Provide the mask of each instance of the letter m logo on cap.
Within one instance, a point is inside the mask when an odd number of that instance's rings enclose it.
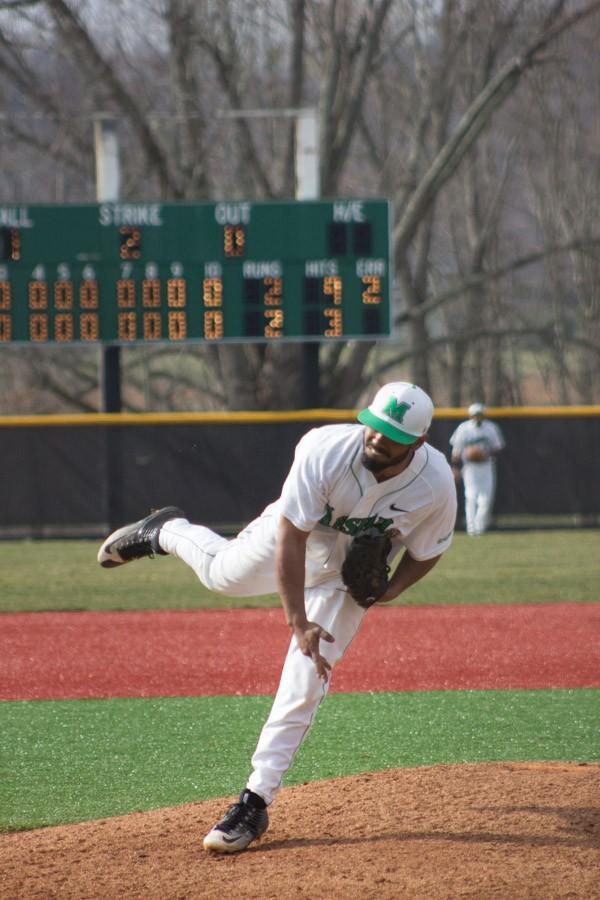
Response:
[[[385,406],[384,406],[382,411],[397,423],[401,424],[407,411],[410,409],[410,404],[403,402],[398,402],[395,397],[391,397]]]

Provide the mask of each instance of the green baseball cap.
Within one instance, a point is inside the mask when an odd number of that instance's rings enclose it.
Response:
[[[431,398],[420,388],[413,384],[402,382],[393,382],[385,385],[378,391],[370,405],[356,416],[361,423],[379,432],[391,440],[401,444],[410,445],[427,433],[430,426],[434,408]]]

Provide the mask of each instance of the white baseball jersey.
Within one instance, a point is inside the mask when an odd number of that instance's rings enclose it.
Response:
[[[280,499],[268,509],[283,515],[301,530],[311,532],[307,544],[307,586],[314,586],[338,575],[350,542],[355,535],[371,527],[377,527],[393,536],[390,562],[404,546],[416,560],[427,560],[444,552],[451,544],[456,514],[456,492],[450,469],[444,455],[428,444],[419,447],[407,468],[397,476],[380,483],[361,463],[364,444],[364,428],[361,424],[321,426],[308,432],[297,445],[294,462],[283,487]]]
[[[481,535],[487,530],[491,516],[495,493],[495,463],[494,454],[505,446],[501,431],[496,424],[486,419],[479,422],[475,419],[469,419],[459,425],[450,438],[453,459],[459,459],[463,462],[462,475],[464,487],[466,528],[469,535]],[[470,461],[465,458],[466,449],[474,446],[483,450],[487,458],[482,461]]]
[[[160,531],[160,548],[188,563],[207,587],[230,596],[251,596],[277,590],[275,551],[278,525],[282,514],[302,531],[310,532],[307,544],[305,603],[307,617],[334,636],[334,643],[321,642],[321,652],[332,667],[342,658],[367,612],[345,590],[339,573],[351,537],[374,525],[393,535],[390,562],[404,546],[416,560],[426,560],[442,554],[451,544],[456,514],[456,488],[445,456],[426,443],[417,449],[408,467],[401,474],[380,483],[361,463],[365,430],[362,425],[333,425],[312,429],[298,443],[294,460],[280,497],[231,541],[202,526],[177,518],[166,523]],[[313,661],[300,652],[295,636],[291,641],[271,713],[262,730],[252,761],[252,772],[246,785],[268,803],[272,802],[329,686],[318,678]]]
[[[464,455],[466,448],[476,446],[484,450],[491,461],[491,454],[504,448],[505,444],[503,436],[498,426],[492,421],[485,419],[478,423],[475,419],[469,419],[458,426],[450,438],[453,457],[459,457],[465,463]],[[486,463],[475,463],[480,466]]]

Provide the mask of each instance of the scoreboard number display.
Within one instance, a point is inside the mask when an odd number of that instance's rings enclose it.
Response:
[[[313,341],[376,339],[391,335],[390,208],[388,201],[343,199],[330,201],[226,202],[199,204],[110,203],[75,205],[0,206],[0,343],[57,343],[215,342],[292,340]]]

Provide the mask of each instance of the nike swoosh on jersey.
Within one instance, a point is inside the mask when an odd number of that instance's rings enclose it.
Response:
[[[403,512],[408,512],[408,510],[398,507],[394,504],[390,504],[390,509],[394,510],[392,511]]]

